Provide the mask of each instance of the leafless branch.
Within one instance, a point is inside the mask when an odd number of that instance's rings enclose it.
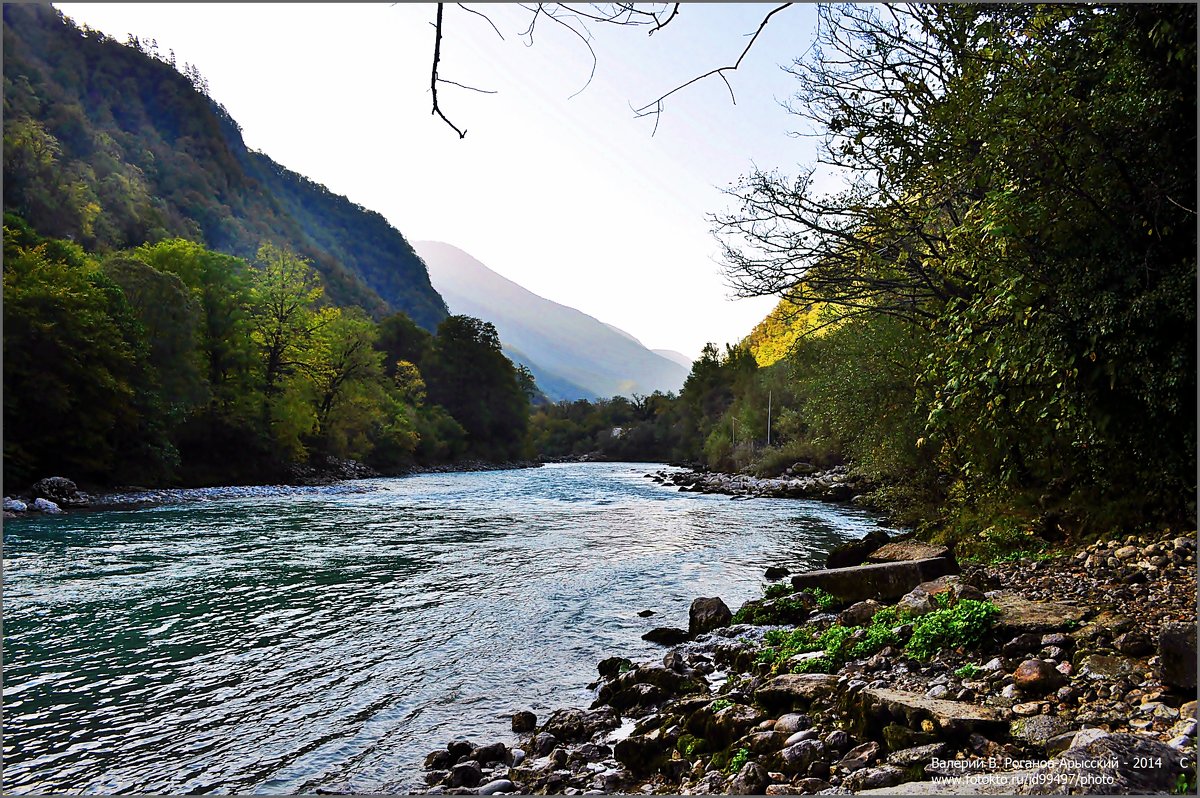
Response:
[[[673,20],[678,13],[680,8],[680,3],[674,3],[670,14],[665,21],[656,22],[655,27],[649,31],[649,35],[652,35],[663,28]]]
[[[655,100],[635,110],[635,116],[639,118],[651,115],[656,117],[655,131],[657,128],[657,118],[661,113],[664,99],[695,83],[718,74],[729,85],[723,73],[737,70],[741,63],[774,15],[790,7],[793,3],[786,3],[778,6],[770,11],[763,19],[738,58],[733,64],[714,69],[693,78],[660,96]],[[730,86],[731,97],[733,92]]]
[[[459,8],[470,13],[475,14],[483,18],[492,28],[500,39],[504,41],[504,37],[490,17],[483,13],[467,7],[464,3],[455,3]]]
[[[438,2],[436,11],[435,38],[431,78],[432,112],[438,116],[458,134],[460,139],[465,138],[466,131],[457,127],[441,110],[438,101],[437,89],[439,81],[438,70],[441,56],[440,49],[443,33],[443,16],[444,4]]]
[[[494,90],[487,90],[467,85],[451,80],[439,77],[437,81],[461,88],[485,94],[497,94],[498,92]]]

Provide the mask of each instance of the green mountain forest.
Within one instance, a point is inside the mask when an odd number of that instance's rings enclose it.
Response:
[[[5,7],[5,478],[21,482],[58,471],[97,481],[230,482],[286,473],[286,465],[324,455],[359,458],[385,471],[464,458],[575,457],[675,462],[771,475],[801,460],[819,467],[845,463],[874,482],[873,504],[928,531],[1006,542],[1187,523],[1196,511],[1196,11],[1193,5],[1044,6],[931,5],[911,7],[896,25],[868,7],[823,8],[819,47],[792,67],[799,81],[795,110],[823,130],[821,165],[856,175],[840,194],[818,194],[809,173],[754,172],[729,190],[733,209],[712,218],[738,291],[785,297],[775,311],[738,344],[706,347],[679,393],[536,405],[533,377],[504,358],[494,326],[469,317],[449,316],[406,241],[383,220],[241,146],[236,123],[205,95],[202,77],[143,42],[121,44],[73,27],[48,7]]]
[[[292,465],[326,457],[359,459],[385,472],[469,458],[502,461],[524,456],[529,399],[537,393],[530,376],[503,356],[494,327],[476,319],[449,315],[412,248],[383,218],[245,148],[234,120],[206,95],[203,77],[191,65],[179,68],[152,43],[119,43],[75,26],[49,5],[4,6],[4,476],[17,487],[48,473],[68,473],[93,484],[206,484],[287,479]]]

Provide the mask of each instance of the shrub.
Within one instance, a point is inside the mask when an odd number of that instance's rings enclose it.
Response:
[[[749,750],[746,748],[740,748],[735,751],[728,764],[727,769],[728,772],[736,773],[745,765],[749,758]]]
[[[790,595],[794,592],[790,584],[784,583],[763,585],[763,593],[765,598],[772,599],[779,598]]]
[[[955,676],[962,679],[970,679],[979,675],[984,671],[980,667],[972,663],[967,663],[954,671]]]
[[[941,649],[971,646],[980,642],[990,629],[999,609],[988,601],[960,600],[952,607],[945,607],[913,620],[913,633],[906,646],[906,651],[918,659],[927,659]]]

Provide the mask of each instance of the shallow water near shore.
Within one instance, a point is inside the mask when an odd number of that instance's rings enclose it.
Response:
[[[423,755],[454,738],[513,742],[509,715],[530,708],[542,721],[553,708],[589,705],[596,664],[603,657],[659,658],[664,650],[639,638],[654,626],[687,626],[688,605],[696,596],[721,596],[733,609],[759,594],[766,565],[785,565],[794,571],[819,567],[830,547],[883,525],[874,515],[854,508],[795,500],[730,498],[678,492],[644,478],[659,466],[586,462],[510,471],[440,474],[357,481],[319,488],[171,493],[165,506],[5,521],[4,530],[4,792],[299,793],[322,789],[361,792],[402,792],[420,787]]]

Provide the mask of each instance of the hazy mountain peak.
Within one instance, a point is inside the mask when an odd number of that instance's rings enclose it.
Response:
[[[679,390],[689,370],[680,363],[647,349],[634,336],[575,309],[542,297],[495,272],[462,249],[443,242],[415,241],[412,246],[426,263],[434,288],[443,296],[452,313],[466,314],[493,322],[505,346],[520,353],[524,362],[539,380],[539,384],[553,399],[566,399],[642,395]],[[557,392],[548,387],[551,383],[561,386]],[[585,393],[572,395],[576,387]]]

